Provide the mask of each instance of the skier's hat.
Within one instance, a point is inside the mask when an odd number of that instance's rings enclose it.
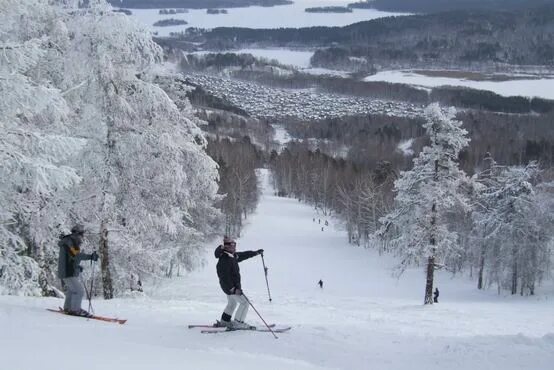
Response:
[[[228,236],[224,236],[223,242],[224,240],[224,245],[229,245],[236,244],[235,240]]]
[[[73,234],[78,234],[83,235],[85,233],[85,229],[83,225],[79,224],[76,224],[76,225],[72,227],[71,232]]]

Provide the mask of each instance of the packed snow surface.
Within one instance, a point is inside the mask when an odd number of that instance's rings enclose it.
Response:
[[[187,329],[187,324],[210,323],[219,317],[227,301],[218,286],[212,251],[219,241],[206,246],[207,263],[202,270],[148,287],[149,297],[93,301],[96,313],[129,319],[125,326],[65,316],[44,310],[62,304],[61,299],[0,296],[0,368],[8,370],[84,370],[281,369],[426,369],[503,369],[551,369],[554,362],[554,292],[551,286],[545,287],[534,297],[499,295],[494,291],[477,291],[474,281],[439,273],[436,282],[441,292],[439,305],[423,306],[424,276],[422,268],[409,270],[398,280],[391,275],[394,259],[363,248],[347,245],[344,233],[333,219],[326,218],[296,200],[276,197],[268,183],[267,171],[261,171],[261,177],[265,187],[258,209],[237,244],[238,250],[265,248],[265,259],[273,302],[269,304],[261,259],[257,256],[241,263],[244,291],[268,322],[292,325],[294,329],[274,339],[270,333],[236,332],[202,335],[198,329]],[[262,322],[251,309],[246,321],[258,325]],[[322,290],[317,284],[320,278],[325,283]]]

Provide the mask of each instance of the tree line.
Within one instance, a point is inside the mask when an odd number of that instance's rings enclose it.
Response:
[[[222,197],[218,205],[224,215],[224,234],[240,237],[243,226],[243,222],[249,214],[253,212],[257,206],[260,190],[257,179],[256,169],[263,167],[263,153],[251,143],[250,138],[246,136],[236,141],[228,137],[222,138],[216,137],[208,141],[207,153],[218,163],[219,184],[219,193]]]
[[[370,115],[352,116],[311,121],[289,119],[280,122],[295,139],[301,141],[316,140],[320,149],[330,155],[336,156],[341,155],[354,163],[364,166],[373,166],[382,160],[392,163],[396,168],[405,169],[410,162],[398,147],[403,143],[411,141],[410,148],[417,153],[426,145],[426,136],[423,127],[423,120],[419,118],[398,117],[375,114]],[[458,112],[457,118],[464,122],[464,126],[468,131],[472,144],[460,152],[460,166],[472,175],[486,153],[490,153],[498,162],[507,165],[522,165],[531,161],[538,161],[542,167],[548,168],[554,165],[554,132],[551,128],[554,117],[551,115],[516,115],[492,113],[480,111]]]
[[[373,8],[384,11],[413,12],[422,13],[440,12],[456,10],[473,9],[519,9],[534,6],[538,6],[548,4],[552,4],[553,0],[491,0],[487,1],[469,0],[374,0],[369,2]]]
[[[314,55],[313,66],[332,68],[338,63],[343,63],[348,58],[363,58],[368,64],[378,68],[384,66],[388,68],[440,67],[452,69],[460,66],[476,68],[501,68],[505,65],[541,65],[552,66],[554,57],[552,25],[554,17],[554,5],[535,8],[527,8],[522,11],[491,10],[469,11],[463,10],[422,15],[381,18],[341,27],[318,27],[270,29],[255,29],[228,27],[215,28],[211,30],[189,30],[183,37],[189,41],[204,42],[203,47],[217,50],[244,47],[255,43],[259,46],[302,47],[323,47]]]

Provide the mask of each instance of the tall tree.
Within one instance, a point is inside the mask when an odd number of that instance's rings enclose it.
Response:
[[[450,230],[447,215],[457,206],[461,206],[468,211],[470,207],[463,186],[468,177],[458,166],[458,156],[461,150],[468,145],[467,133],[462,127],[462,123],[454,119],[456,113],[454,109],[444,110],[437,104],[432,104],[424,111],[428,121],[423,125],[430,138],[431,144],[425,147],[415,160],[411,171],[401,172],[399,179],[395,181],[395,208],[387,215],[381,219],[382,226],[378,235],[388,237],[402,259],[401,264],[401,271],[411,264],[418,264],[424,260],[426,264],[426,278],[424,304],[433,304],[433,291],[434,273],[437,266],[444,265],[451,255],[458,252],[457,234]]]
[[[21,294],[48,294],[51,288],[48,282],[51,276],[45,276],[46,258],[45,247],[54,244],[59,231],[57,227],[66,220],[66,214],[59,204],[66,191],[79,183],[81,179],[75,169],[68,166],[68,159],[77,154],[86,141],[69,135],[70,110],[60,90],[54,87],[50,76],[39,73],[45,56],[57,52],[55,42],[59,29],[57,21],[58,13],[48,5],[47,1],[35,0],[20,1],[12,0],[0,0],[0,97],[0,164],[0,203],[2,207],[0,214],[0,293]]]
[[[153,83],[155,65],[162,60],[161,50],[152,40],[150,33],[127,16],[113,12],[104,0],[83,1],[75,0],[0,0],[0,44],[7,57],[0,62],[0,88],[9,98],[0,102],[0,121],[8,136],[0,140],[0,156],[6,156],[7,166],[1,168],[0,195],[7,205],[2,212],[1,234],[6,236],[10,256],[20,255],[23,247],[35,262],[44,251],[48,251],[50,267],[55,266],[55,239],[68,223],[78,221],[98,230],[104,295],[108,299],[125,287],[129,274],[159,276],[176,262],[189,267],[203,238],[217,230],[220,213],[214,208],[217,189],[217,169],[215,163],[205,152],[206,141],[191,117],[191,110],[180,111],[164,92]]]
[[[206,142],[199,129],[192,120],[182,114],[165,92],[153,83],[153,67],[163,59],[161,49],[153,41],[149,32],[125,15],[113,12],[104,1],[97,0],[80,9],[75,17],[72,8],[67,9],[67,25],[73,40],[66,52],[63,85],[75,87],[67,94],[68,100],[79,112],[76,128],[91,143],[84,156],[77,158],[84,180],[84,186],[78,190],[89,199],[77,210],[80,217],[87,220],[99,220],[92,223],[98,227],[104,297],[112,298],[116,289],[115,282],[124,280],[129,271],[141,275],[161,275],[173,260],[184,254],[179,251],[197,246],[204,232],[210,230],[209,225],[199,225],[192,215],[195,208],[204,210],[218,216],[210,208],[217,191],[217,166],[204,151]]]

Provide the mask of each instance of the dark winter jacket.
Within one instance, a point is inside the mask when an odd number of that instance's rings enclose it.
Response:
[[[58,277],[61,279],[72,277],[78,277],[80,273],[80,261],[85,260],[92,260],[92,254],[81,253],[80,248],[82,241],[81,237],[75,234],[71,234],[61,238],[58,244],[59,248],[58,273]]]
[[[249,258],[256,256],[258,253],[255,251],[251,251],[237,252],[233,255],[228,252],[224,251],[221,245],[216,248],[214,253],[215,257],[219,259],[217,266],[217,272],[221,288],[225,294],[229,295],[234,294],[235,289],[241,289],[241,282],[240,269],[238,263]]]

